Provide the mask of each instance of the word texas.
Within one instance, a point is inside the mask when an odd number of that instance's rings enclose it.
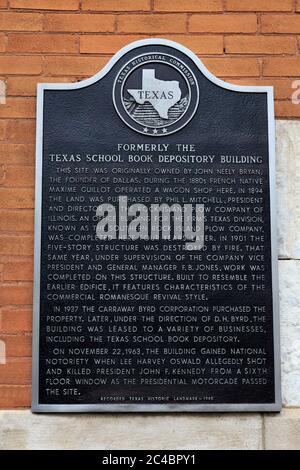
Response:
[[[196,204],[194,209],[193,204],[184,204],[174,203],[171,207],[167,204],[151,204],[148,208],[146,205],[138,203],[128,206],[128,200],[127,196],[120,196],[118,202],[118,208],[111,204],[105,203],[98,206],[96,211],[96,215],[99,220],[96,227],[96,235],[98,239],[103,240],[124,239],[139,240],[159,240],[160,238],[164,240],[186,240],[185,246],[187,250],[199,250],[203,247],[204,241],[204,204]]]

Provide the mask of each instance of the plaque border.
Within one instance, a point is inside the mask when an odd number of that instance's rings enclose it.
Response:
[[[189,49],[176,42],[158,38],[152,38],[133,42],[119,50],[101,70],[92,77],[76,83],[40,83],[37,87],[36,149],[35,194],[34,263],[33,312],[32,367],[32,412],[171,412],[279,412],[282,406],[281,389],[280,324],[279,309],[278,264],[277,225],[276,216],[275,129],[273,86],[243,86],[227,83],[216,77],[207,69],[199,58]],[[43,154],[43,136],[44,90],[72,90],[86,87],[100,80],[105,76],[124,54],[141,47],[159,45],[172,47],[188,56],[196,65],[207,79],[221,88],[242,93],[267,93],[269,165],[270,215],[271,247],[272,277],[273,321],[275,403],[205,404],[85,404],[39,404],[39,351],[40,289],[41,237]]]

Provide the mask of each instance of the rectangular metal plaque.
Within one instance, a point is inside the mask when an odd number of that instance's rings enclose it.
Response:
[[[151,39],[136,42],[117,53],[104,69],[92,78],[75,84],[42,84],[38,86],[33,356],[33,411],[47,412],[102,411],[276,411],[281,409],[275,196],[273,91],[271,87],[242,87],[228,84],[211,75],[195,55],[179,44],[165,40]]]

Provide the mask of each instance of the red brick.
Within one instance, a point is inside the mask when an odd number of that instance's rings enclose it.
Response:
[[[6,167],[6,173],[5,177],[4,186],[17,187],[15,186],[26,187],[34,187],[35,168],[31,166],[12,166],[10,165]]]
[[[6,48],[6,38],[4,34],[0,33],[0,52],[5,52]]]
[[[135,32],[148,33],[178,33],[186,31],[186,15],[182,14],[142,14],[138,15],[132,14],[134,15],[122,15],[118,16],[118,31],[122,32],[137,33]]]
[[[134,41],[140,40],[145,38],[149,36],[133,35],[116,35],[82,35],[80,38],[80,53],[103,53],[105,54],[110,53],[114,53],[124,46]]]
[[[39,74],[42,72],[42,58],[38,56],[0,56],[0,70],[2,74],[6,74],[21,75],[26,74],[30,75]]]
[[[275,101],[275,114],[277,118],[300,118],[300,105],[293,104],[291,101]]]
[[[10,98],[12,97],[6,99],[6,104],[0,106],[0,118],[35,118],[36,103],[34,98]]]
[[[272,15],[262,15],[261,20],[261,29],[263,33],[280,33],[287,34],[300,33],[300,15]]]
[[[27,261],[21,262],[22,261],[8,263],[4,264],[3,280],[6,281],[32,281],[33,279],[33,259],[32,262]]]
[[[3,186],[5,182],[6,172],[6,166],[4,164],[0,164],[0,185]]]
[[[25,52],[46,52],[73,53],[78,51],[78,41],[76,37],[72,35],[54,34],[29,34],[15,33],[8,35],[8,43],[7,48],[8,52],[18,52],[16,53]]]
[[[5,165],[1,164],[0,167],[0,185],[3,185],[4,184],[5,176]]]
[[[223,4],[222,0],[183,0],[154,0],[154,10],[159,11],[167,11],[190,12],[214,12],[223,11]]]
[[[36,125],[35,120],[21,119],[11,119],[7,121],[6,135],[7,133],[7,140],[16,143],[34,143],[35,141],[36,129]]]
[[[0,285],[0,292],[1,302],[2,306],[9,305],[32,305],[32,283],[27,283],[25,284],[4,284]],[[11,356],[11,353],[7,352],[7,354]]]
[[[217,15],[192,15],[189,22],[189,31],[193,32],[228,33],[235,33],[233,32],[242,33],[249,33],[257,31],[257,18],[255,14],[225,15]]]
[[[225,0],[225,6],[226,10],[231,11],[292,11],[293,0]]]
[[[82,10],[101,11],[143,11],[150,10],[150,0],[82,0]]]
[[[139,40],[144,38],[144,36],[138,35],[83,35],[80,39],[80,53],[114,53],[127,44],[134,41]],[[191,49],[196,53],[203,54],[222,54],[223,50],[223,37],[218,35],[213,36],[209,35],[170,35],[160,35],[160,37],[176,41]],[[9,81],[8,83],[8,91],[9,89]]]
[[[296,11],[299,12],[300,12],[300,0],[297,0],[296,7]]]
[[[193,34],[195,35],[187,35],[183,36],[179,35],[174,35],[162,36],[174,41],[178,42],[182,44],[193,51],[198,54],[223,54],[223,37],[218,35],[213,36],[211,35],[199,35]]]
[[[0,235],[0,254],[7,255],[21,255],[25,256],[33,254],[33,239],[32,235]]]
[[[281,100],[289,98],[292,92],[292,81],[294,80],[288,79],[276,79],[272,78],[268,79],[254,78],[246,78],[242,79],[231,79],[230,82],[234,84],[245,86],[274,86],[275,98],[277,99],[281,99]]]
[[[34,31],[38,31],[42,30],[43,20],[43,15],[39,13],[10,12],[0,12],[0,28],[2,31],[7,30]]]
[[[8,335],[0,334],[0,340],[5,342],[6,348],[6,355],[8,358],[23,357],[31,357],[31,335],[27,334],[20,334],[14,335],[10,334]]]
[[[249,35],[247,36],[239,35],[237,36],[229,36],[225,37],[225,49],[226,53],[251,54],[295,54],[295,42],[294,38],[290,37],[274,36],[253,36]]]
[[[299,77],[300,75],[300,61],[298,57],[293,57],[289,58],[285,57],[286,58],[265,58],[263,62],[263,75],[265,76],[292,77],[290,76]]]
[[[2,9],[7,8],[8,4],[8,0],[0,0],[0,8]]]
[[[23,308],[5,307],[1,310],[0,319],[1,319],[0,326],[1,326],[0,330],[2,333],[8,333],[13,334],[11,333],[31,332],[32,328],[32,308]]]
[[[107,57],[87,57],[83,56],[79,57],[57,56],[47,56],[45,59],[45,72],[49,74],[56,75],[82,75],[89,76],[94,74],[103,68],[108,59]]]
[[[33,165],[35,157],[35,146],[27,144],[8,144],[4,143],[6,144],[1,144],[0,149],[0,163],[7,163],[8,161],[12,164],[23,165]]]
[[[2,202],[2,208],[10,208],[14,209],[19,208],[29,209],[34,207],[34,192],[32,188],[0,188],[0,199]]]
[[[64,83],[75,82],[77,78],[71,77],[56,77],[34,76],[32,77],[28,76],[24,76],[20,77],[10,76],[7,81],[7,92],[8,96],[36,96],[37,88],[37,83]]]
[[[1,120],[0,123],[0,139],[1,141],[5,139],[6,137],[6,130],[7,122],[5,120]]]
[[[34,224],[34,215],[33,210],[0,210],[0,231],[25,232],[33,232]]]
[[[259,64],[257,60],[253,58],[226,58],[223,57],[219,58],[206,58],[202,60],[210,72],[217,76],[236,77],[240,77],[244,76],[248,77],[253,76],[259,76],[260,74]]]
[[[0,407],[3,409],[20,408],[29,407],[31,402],[31,387],[27,385],[22,386],[18,385],[0,385]]]
[[[113,15],[101,14],[45,14],[44,27],[44,31],[65,32],[110,32],[114,31],[115,23],[115,19]]]
[[[31,9],[52,10],[77,10],[79,7],[79,0],[10,0],[10,7],[18,9]]]
[[[31,360],[28,358],[10,358],[5,365],[1,365],[1,380],[0,378],[1,385],[25,385],[31,383]]]
[[[292,84],[294,80],[288,79],[280,79],[282,80],[276,79],[271,79],[274,87],[275,95],[275,99],[289,99],[293,91]]]

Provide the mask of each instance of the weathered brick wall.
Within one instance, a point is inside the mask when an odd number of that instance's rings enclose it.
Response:
[[[41,82],[74,81],[94,74],[103,66],[114,52],[124,45],[134,40],[151,36],[164,37],[178,41],[190,48],[200,56],[211,72],[224,79],[239,84],[263,84],[275,86],[277,116],[283,118],[300,118],[300,106],[291,104],[292,82],[300,76],[300,0],[12,0],[0,0],[0,78],[6,82],[8,98],[6,104],[0,104],[0,338],[6,345],[8,359],[6,365],[0,365],[0,408],[28,407],[30,403],[31,309],[32,295],[34,178],[35,105],[36,83]]]

